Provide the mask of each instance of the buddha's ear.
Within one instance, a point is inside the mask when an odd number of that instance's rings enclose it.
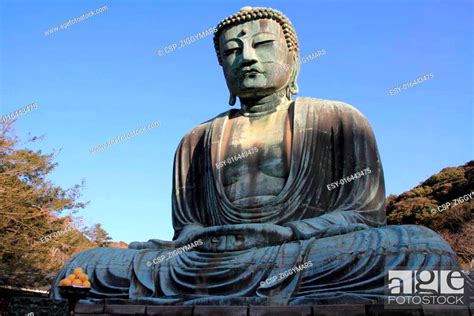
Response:
[[[292,57],[293,61],[293,65],[292,69],[293,69],[291,76],[290,83],[288,87],[289,91],[291,95],[296,95],[299,91],[299,89],[297,83],[297,79],[299,74],[300,66],[299,53],[295,50]]]

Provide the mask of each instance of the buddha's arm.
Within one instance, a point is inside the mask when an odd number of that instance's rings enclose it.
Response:
[[[380,226],[385,224],[385,210],[384,206],[385,194],[383,171],[374,134],[368,120],[358,111],[344,103],[333,101],[323,105],[322,110],[314,114],[313,126],[306,126],[312,128],[312,139],[318,139],[318,146],[311,147],[305,154],[314,158],[313,163],[307,169],[308,178],[312,179],[311,184],[311,194],[306,197],[311,200],[305,218],[289,222],[283,225],[291,228],[296,239],[307,239],[313,237],[321,238],[367,228]],[[311,213],[311,208],[321,210]]]
[[[312,237],[321,238],[337,235],[348,233],[353,231],[365,229],[369,227],[365,222],[363,217],[355,211],[338,211],[330,213],[318,217],[291,222],[283,225],[292,229],[294,238],[298,240],[302,240],[312,238]]]

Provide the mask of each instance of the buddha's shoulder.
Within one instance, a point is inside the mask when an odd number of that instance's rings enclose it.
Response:
[[[298,97],[296,100],[297,103],[303,106],[314,107],[319,108],[336,111],[353,112],[362,113],[352,105],[345,102],[340,101],[336,100],[323,99],[308,97]]]
[[[228,116],[231,112],[236,110],[230,110],[221,113],[213,118],[201,123],[193,128],[183,137],[183,141],[191,139],[196,139],[200,138],[204,135],[206,130],[209,129],[212,124],[214,120]]]
[[[367,118],[356,108],[352,105],[345,102],[340,101],[336,100],[323,99],[308,97],[298,97],[295,102],[301,107],[306,107],[320,113],[323,112],[339,116],[347,116],[347,115],[364,120]]]

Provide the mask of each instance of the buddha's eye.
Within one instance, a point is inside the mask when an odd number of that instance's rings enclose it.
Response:
[[[225,56],[228,56],[232,54],[237,52],[240,49],[238,48],[231,48],[224,50],[224,52],[223,52]]]
[[[264,47],[273,45],[273,42],[275,42],[275,40],[271,39],[267,40],[264,40],[256,42],[253,44],[254,48],[260,47]]]

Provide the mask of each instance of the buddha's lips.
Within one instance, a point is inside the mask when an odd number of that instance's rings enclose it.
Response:
[[[254,74],[263,73],[263,71],[257,68],[254,68],[246,67],[241,70],[242,77],[244,75],[250,74]]]

